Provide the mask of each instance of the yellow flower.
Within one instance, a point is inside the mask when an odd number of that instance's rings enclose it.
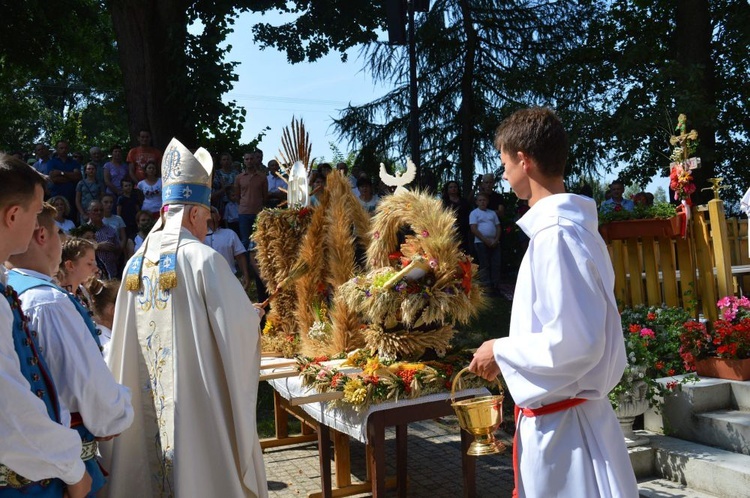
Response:
[[[367,390],[360,378],[355,378],[350,380],[345,384],[343,392],[344,392],[344,400],[355,405],[360,405],[365,402],[367,395]]]
[[[377,370],[381,368],[381,365],[377,356],[367,359],[366,364],[363,369],[363,373],[366,375],[373,375]]]
[[[420,371],[424,369],[425,365],[422,363],[414,363],[404,362],[399,365],[399,370],[409,370]]]
[[[262,331],[263,336],[264,335],[268,335],[272,333],[274,326],[273,322],[271,320],[267,319],[264,327]]]

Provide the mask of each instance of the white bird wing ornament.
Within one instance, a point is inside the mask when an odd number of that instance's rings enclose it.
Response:
[[[389,174],[386,169],[384,164],[380,162],[380,170],[379,175],[382,181],[387,185],[396,187],[394,194],[400,191],[406,191],[405,185],[410,184],[416,177],[417,170],[416,166],[410,158],[407,161],[406,171],[402,173],[397,171],[394,176]]]

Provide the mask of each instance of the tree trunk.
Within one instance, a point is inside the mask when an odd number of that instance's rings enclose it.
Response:
[[[128,117],[128,129],[134,145],[139,132],[143,129],[151,131],[154,146],[163,150],[172,137],[177,137],[189,147],[194,145],[195,135],[185,120],[179,118],[185,114],[185,103],[180,101],[179,83],[186,80],[186,69],[184,57],[187,29],[187,13],[188,3],[184,0],[110,0],[109,6],[118,47],[119,60],[122,71]]]
[[[676,3],[676,21],[675,50],[677,60],[682,69],[678,74],[675,89],[677,113],[687,114],[689,129],[694,128],[698,131],[700,141],[696,155],[701,158],[702,167],[692,173],[697,189],[692,201],[702,204],[714,197],[710,191],[702,192],[701,189],[709,186],[707,179],[715,176],[715,131],[717,123],[715,64],[711,57],[711,45],[712,29],[708,0],[681,0]]]

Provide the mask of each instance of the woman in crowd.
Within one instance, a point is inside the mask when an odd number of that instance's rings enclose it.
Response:
[[[69,202],[64,196],[54,196],[47,201],[56,209],[55,222],[58,227],[67,235],[76,225],[73,221],[67,218],[70,213],[71,209]]]
[[[103,222],[104,214],[104,209],[101,201],[93,201],[89,206],[89,210],[88,214],[90,223],[96,230],[95,237],[97,244],[96,255],[103,263],[106,269],[107,275],[103,275],[106,279],[115,278],[119,276],[118,260],[122,249],[119,237],[117,231]]]

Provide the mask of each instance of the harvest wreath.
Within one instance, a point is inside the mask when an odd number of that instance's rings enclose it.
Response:
[[[440,360],[419,362],[389,361],[381,358],[368,350],[357,350],[347,357],[340,367],[353,367],[343,369],[324,364],[336,358],[324,356],[314,358],[297,356],[297,368],[303,386],[312,388],[320,392],[338,391],[343,393],[343,397],[332,402],[350,406],[357,410],[363,410],[371,405],[391,400],[408,399],[451,390],[451,385],[454,375],[467,365],[471,359],[471,353],[465,352],[448,355]],[[493,386],[477,376],[462,380],[463,388],[488,387]]]

